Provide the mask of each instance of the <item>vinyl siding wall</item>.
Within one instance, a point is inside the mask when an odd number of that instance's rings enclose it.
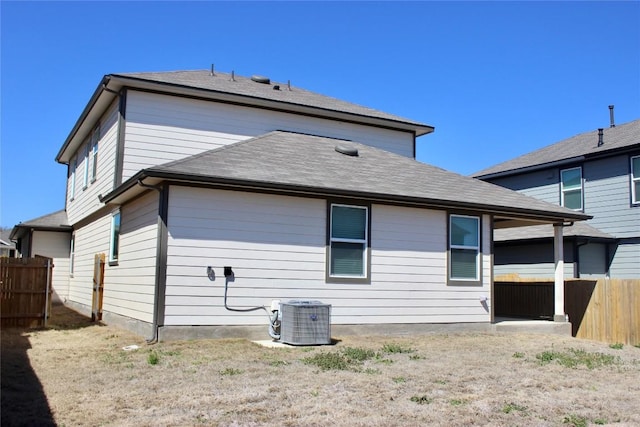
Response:
[[[273,131],[282,130],[353,140],[409,157],[413,157],[413,135],[408,133],[292,114],[260,109],[129,90],[127,95],[125,144],[123,168],[123,181],[134,175],[139,170],[183,158]]]
[[[93,213],[97,212],[102,206],[98,198],[99,195],[105,195],[113,190],[116,158],[118,112],[117,103],[113,103],[100,121],[100,138],[98,144],[98,161],[97,176],[95,182],[91,182],[92,157],[89,150],[89,179],[87,187],[83,189],[83,178],[85,163],[83,153],[87,146],[91,144],[91,134],[77,152],[77,160],[74,197],[71,199],[71,186],[72,182],[70,169],[67,181],[67,200],[66,209],[70,224],[74,224]]]
[[[490,295],[490,255],[483,256],[484,286],[446,286],[446,241],[447,217],[446,212],[372,205],[371,258],[371,284],[325,283],[326,201],[322,200],[171,186],[169,198],[169,228],[165,325],[266,325],[268,320],[264,311],[237,313],[226,310],[223,305],[224,285],[223,266],[232,266],[236,277],[228,286],[228,305],[237,308],[269,305],[274,298],[286,301],[293,299],[318,300],[332,305],[332,324],[470,322],[489,321],[489,315],[478,302],[481,295]],[[485,217],[484,238],[490,231],[490,221]],[[207,266],[214,268],[215,280],[207,276]]]
[[[121,214],[121,223],[118,265],[105,264],[103,310],[146,322],[152,322],[155,284],[158,196],[156,192],[151,192],[120,208]],[[70,280],[69,299],[90,309],[92,305],[92,289],[94,265],[94,255],[103,253],[108,261],[111,230],[112,210],[104,209],[102,215],[87,225],[76,229],[74,274]]]
[[[70,244],[71,233],[46,231],[34,231],[32,236],[33,246],[31,253],[37,255],[48,257],[53,259],[52,285],[55,293],[62,301],[68,297],[68,287]]]
[[[583,184],[584,212],[595,217],[587,222],[591,226],[622,240],[615,253],[610,269],[610,277],[615,278],[640,278],[640,206],[631,206],[630,167],[630,157],[637,154],[616,156],[588,161],[583,164],[568,165],[566,168],[582,166]],[[491,182],[558,205],[560,204],[559,167],[490,180]],[[531,277],[547,270],[548,266],[544,265],[536,266],[532,264],[516,264],[509,266],[497,265],[495,271],[503,273],[509,269],[526,277]],[[601,249],[596,252],[587,252],[586,257],[581,258],[581,264],[599,262],[594,257],[596,253],[605,254]],[[589,277],[590,273],[581,273],[581,277]],[[583,266],[589,272],[593,267]]]

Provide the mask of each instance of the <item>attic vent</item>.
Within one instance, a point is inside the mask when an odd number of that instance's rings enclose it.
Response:
[[[251,78],[252,81],[263,84],[270,84],[270,80],[268,77],[257,75],[253,75]]]
[[[350,156],[357,156],[359,155],[358,150],[357,148],[348,147],[341,145],[336,145],[335,147],[335,151],[342,154]]]

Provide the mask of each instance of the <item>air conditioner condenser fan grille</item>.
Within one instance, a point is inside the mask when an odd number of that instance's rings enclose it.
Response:
[[[331,305],[323,304],[318,301],[288,301],[290,302],[281,304],[282,320],[280,341],[286,343],[294,345],[318,345],[331,343],[330,320],[330,315]]]

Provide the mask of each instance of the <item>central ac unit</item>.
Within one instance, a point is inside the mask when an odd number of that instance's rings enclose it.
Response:
[[[330,317],[331,305],[322,303],[318,301],[293,300],[286,303],[280,303],[281,317],[280,341],[284,343],[295,345],[314,345],[331,344],[331,338]]]

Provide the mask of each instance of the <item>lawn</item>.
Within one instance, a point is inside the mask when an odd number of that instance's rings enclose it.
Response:
[[[612,345],[552,335],[459,333],[406,336],[335,336],[335,346],[268,348],[243,339],[176,341],[147,345],[143,338],[114,327],[92,324],[86,319],[57,306],[48,329],[33,331],[2,330],[2,425],[117,426],[409,426],[439,425],[454,426],[535,426],[640,425],[640,347]]]

